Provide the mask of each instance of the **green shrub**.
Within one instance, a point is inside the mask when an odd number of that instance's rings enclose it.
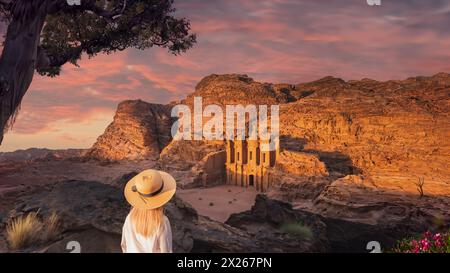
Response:
[[[281,224],[280,231],[287,234],[289,234],[294,235],[302,238],[309,239],[313,238],[313,233],[311,229],[307,226],[306,226],[301,223],[286,223],[282,225]]]

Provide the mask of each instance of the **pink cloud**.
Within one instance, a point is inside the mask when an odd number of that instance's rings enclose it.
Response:
[[[182,56],[173,56],[164,49],[154,48],[144,51],[133,49],[110,55],[100,55],[92,59],[82,58],[79,68],[65,64],[61,77],[51,79],[37,76],[23,102],[21,111],[11,134],[26,134],[28,143],[14,143],[18,147],[33,146],[31,136],[38,138],[55,131],[62,132],[54,140],[62,146],[78,146],[74,137],[82,137],[73,133],[72,127],[106,115],[112,116],[118,103],[127,99],[141,99],[152,102],[163,103],[182,98],[192,91],[201,78],[213,73],[247,73],[258,81],[296,83],[314,80],[329,75],[350,79],[371,78],[379,80],[400,79],[417,75],[428,75],[450,70],[450,29],[449,5],[437,0],[423,1],[391,1],[378,8],[369,7],[359,0],[334,1],[281,0],[260,1],[212,0],[176,1],[178,15],[191,19],[193,31],[198,34],[198,44]],[[13,148],[7,142],[3,142],[0,150]],[[100,128],[91,132],[96,135],[105,128]],[[106,124],[106,120],[97,124]],[[96,139],[93,134],[89,139]]]

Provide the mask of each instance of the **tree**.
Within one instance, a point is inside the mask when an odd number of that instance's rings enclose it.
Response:
[[[423,198],[424,194],[424,190],[423,189],[425,182],[424,178],[419,177],[418,180],[419,181],[415,183],[417,190],[419,193],[419,198]]]
[[[13,123],[21,102],[31,83],[35,71],[42,75],[53,77],[59,75],[62,65],[69,63],[76,65],[82,54],[92,57],[99,53],[104,53],[108,54],[130,48],[146,49],[155,46],[166,48],[175,55],[187,51],[196,41],[196,35],[190,33],[190,22],[184,18],[175,18],[174,13],[173,0],[81,0],[77,1],[67,0],[0,0],[0,17],[8,26],[0,59],[0,145],[3,139],[3,134]]]

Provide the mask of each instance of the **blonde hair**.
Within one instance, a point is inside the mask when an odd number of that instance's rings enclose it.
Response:
[[[131,218],[131,222],[136,232],[144,237],[148,237],[154,234],[159,228],[163,228],[163,223],[164,213],[163,206],[155,209],[148,209],[146,210],[133,207],[130,213]]]

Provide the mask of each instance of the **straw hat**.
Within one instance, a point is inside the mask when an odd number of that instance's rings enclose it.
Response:
[[[171,175],[165,172],[154,170],[145,170],[134,177],[126,184],[124,192],[126,200],[134,207],[141,209],[154,209],[162,206],[168,202],[173,196],[176,190],[176,181]]]

